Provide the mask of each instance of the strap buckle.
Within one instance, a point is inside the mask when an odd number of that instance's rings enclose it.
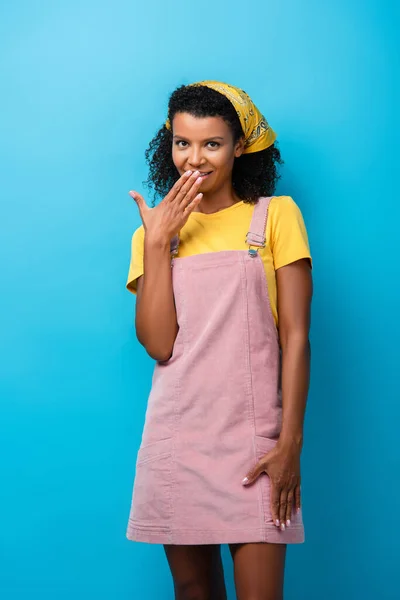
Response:
[[[252,245],[256,245],[259,247],[265,248],[266,246],[266,237],[263,235],[261,235],[248,231],[245,239],[245,243],[251,246]],[[257,241],[252,243],[248,241],[249,235],[261,238],[262,242],[261,241]]]

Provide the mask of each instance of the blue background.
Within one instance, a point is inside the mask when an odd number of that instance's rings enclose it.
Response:
[[[218,79],[245,88],[277,132],[285,165],[277,193],[292,195],[301,208],[308,228],[314,261],[315,290],[312,329],[313,363],[302,466],[306,544],[288,549],[285,600],[390,599],[397,597],[395,574],[399,563],[399,354],[398,199],[395,187],[398,87],[394,77],[399,16],[395,3],[372,0],[309,1],[279,0],[230,5],[221,0],[192,5],[184,3],[72,0],[64,3],[15,1],[0,7],[1,246],[0,475],[0,595],[3,600],[158,599],[173,597],[171,577],[161,547],[130,543],[125,537],[134,471],[153,363],[134,337],[134,297],[125,290],[132,232],[140,223],[138,211],[127,190],[134,188],[146,194],[144,149],[165,118],[168,96],[177,85],[203,79]],[[230,599],[234,598],[230,557],[223,548]]]

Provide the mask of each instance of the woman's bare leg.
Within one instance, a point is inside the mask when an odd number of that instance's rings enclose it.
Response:
[[[175,600],[226,600],[226,593],[220,545],[165,545],[164,548],[170,568],[173,579],[175,592]]]
[[[246,544],[231,544],[230,549],[234,564],[234,572],[237,600],[283,600],[283,592],[284,574],[286,551],[286,544],[258,543],[250,543]]]

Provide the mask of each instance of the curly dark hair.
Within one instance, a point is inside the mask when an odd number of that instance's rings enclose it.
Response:
[[[232,184],[235,192],[240,199],[248,203],[255,203],[260,196],[272,196],[280,176],[276,164],[283,164],[276,142],[267,149],[253,153],[243,154],[234,160],[232,176]],[[224,95],[206,86],[190,86],[182,85],[171,94],[168,106],[168,117],[171,125],[175,114],[185,112],[197,117],[221,116],[231,129],[235,145],[244,134],[239,118],[233,105]],[[179,173],[172,160],[172,147],[173,133],[164,124],[159,130],[151,141],[145,153],[146,161],[149,166],[149,177],[143,184],[148,188],[154,188],[153,207],[157,197],[163,198],[180,177]]]

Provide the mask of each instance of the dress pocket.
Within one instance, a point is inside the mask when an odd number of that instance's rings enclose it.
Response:
[[[263,512],[264,522],[268,524],[273,525],[270,502],[271,504],[271,481],[268,475],[264,472],[258,477],[258,483],[262,502],[261,503]],[[255,438],[256,453],[257,457],[257,462],[276,446],[277,440],[271,439],[256,435]]]
[[[167,527],[172,514],[171,487],[172,452],[172,437],[141,447],[138,451],[130,517],[131,521],[139,525],[159,527]]]

